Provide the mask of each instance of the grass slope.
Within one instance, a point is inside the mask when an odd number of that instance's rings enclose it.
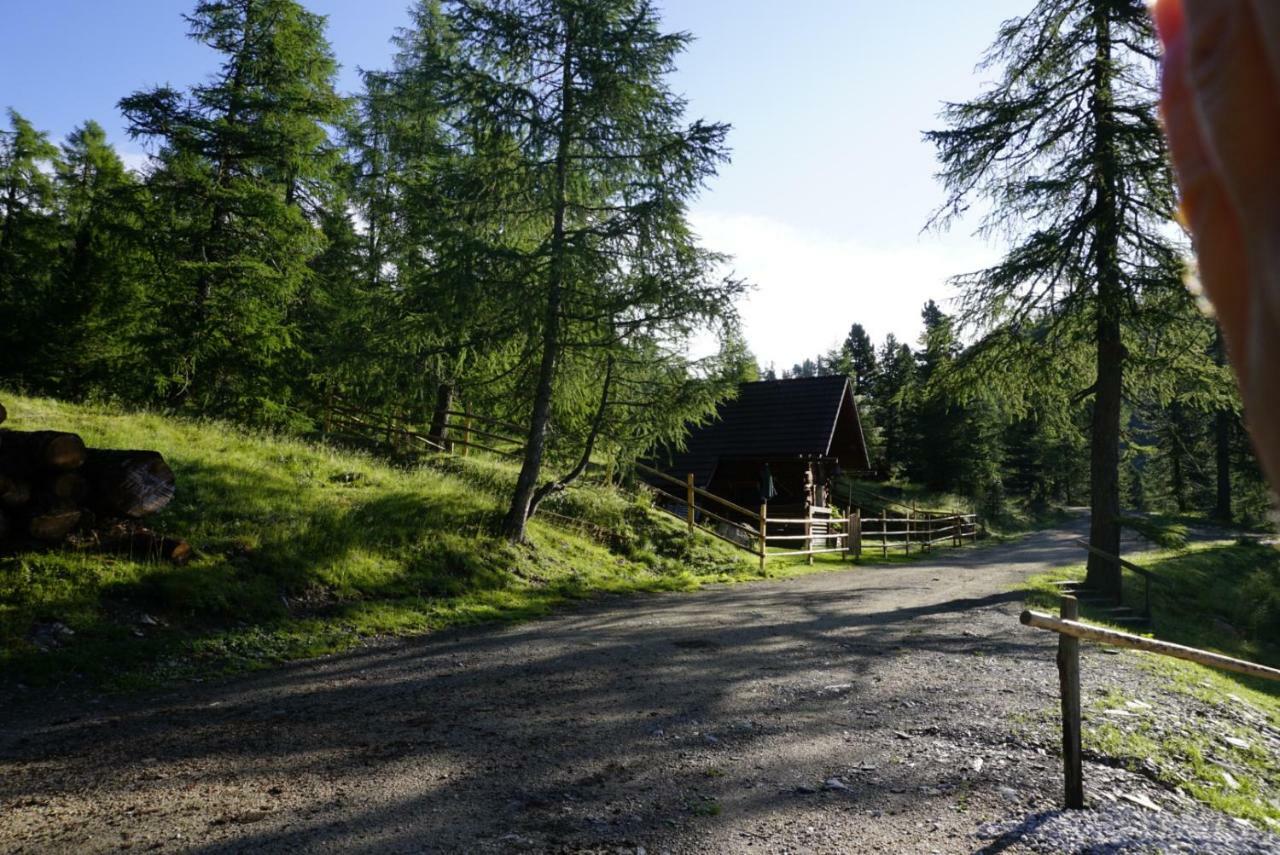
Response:
[[[1158,698],[1126,698],[1116,690],[1089,704],[1083,733],[1085,751],[1146,773],[1220,810],[1280,829],[1280,769],[1264,745],[1263,727],[1280,730],[1280,684],[1247,678],[1164,657],[1136,652],[1137,661],[1157,674],[1164,689],[1185,698],[1180,707],[1193,710],[1194,720],[1166,714]],[[1280,667],[1280,550],[1253,540],[1201,542],[1180,548],[1165,548],[1125,558],[1156,573],[1160,581],[1151,588],[1156,638]],[[1058,595],[1052,581],[1084,578],[1084,566],[1032,578],[1029,604],[1047,610],[1056,610]],[[1141,612],[1142,579],[1125,571],[1125,602]],[[1082,615],[1092,623],[1106,624],[1106,615],[1097,608],[1082,604]]]
[[[176,471],[180,490],[172,506],[152,521],[156,529],[191,540],[200,557],[183,569],[109,556],[52,551],[0,558],[0,672],[18,681],[127,688],[243,670],[287,659],[344,650],[371,636],[418,633],[478,621],[536,616],[565,601],[600,593],[691,589],[707,582],[759,577],[746,555],[705,536],[689,537],[678,522],[652,510],[643,498],[604,488],[575,489],[548,503],[557,525],[535,520],[529,547],[514,548],[491,534],[516,473],[507,465],[479,459],[440,458],[416,468],[395,468],[367,456],[209,422],[189,421],[0,393],[10,412],[10,428],[74,430],[94,447],[151,448],[161,451]]]

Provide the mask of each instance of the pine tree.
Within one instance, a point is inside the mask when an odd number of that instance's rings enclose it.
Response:
[[[206,410],[282,419],[300,350],[291,313],[323,240],[306,213],[325,195],[319,187],[330,181],[335,158],[326,127],[340,118],[345,104],[333,91],[336,64],[324,35],[324,20],[292,0],[203,0],[188,18],[191,37],[222,55],[222,65],[208,82],[183,93],[165,87],[139,92],[120,102],[134,137],[159,139],[162,145],[152,180],[158,243],[171,253],[153,290],[161,324],[152,340],[152,354],[163,370],[159,379],[171,400]]]
[[[109,390],[120,396],[136,399],[146,394],[146,379],[137,369],[143,361],[137,347],[141,334],[152,320],[145,310],[143,285],[151,270],[143,229],[146,201],[141,183],[125,167],[100,125],[90,120],[72,132],[63,146],[56,170],[57,203],[62,236],[54,291],[44,303],[39,324],[44,345],[40,358],[45,387],[76,398],[93,390]]]
[[[52,280],[58,235],[54,188],[51,175],[58,153],[57,148],[23,116],[10,109],[8,131],[0,131],[0,338],[5,344],[0,350],[0,375],[11,381],[30,383],[35,354],[40,344],[38,319],[44,304],[52,295]]]
[[[875,349],[870,337],[861,324],[856,323],[852,325],[840,352],[843,370],[854,382],[856,394],[870,394],[877,367],[877,363]]]
[[[935,221],[943,225],[966,211],[974,199],[989,200],[994,206],[983,228],[1016,235],[1016,245],[999,265],[958,279],[964,290],[963,319],[977,328],[1005,333],[985,338],[993,352],[1031,326],[1043,323],[1046,337],[1034,360],[1006,358],[1007,376],[1021,376],[1045,366],[1074,344],[1089,341],[1095,352],[1091,454],[1091,545],[1105,552],[1118,555],[1120,536],[1120,427],[1127,355],[1125,335],[1159,326],[1159,314],[1144,311],[1153,296],[1180,293],[1179,245],[1167,236],[1173,212],[1173,195],[1164,142],[1156,117],[1156,48],[1149,12],[1140,0],[1038,0],[1027,15],[1004,23],[985,64],[1004,71],[998,84],[973,102],[948,105],[943,114],[949,129],[926,134],[937,147],[949,199]],[[1115,594],[1120,588],[1120,567],[1094,556],[1089,562],[1088,583]]]
[[[911,468],[907,450],[913,447],[910,431],[916,384],[916,359],[908,344],[898,342],[894,334],[889,334],[881,347],[878,358],[879,370],[874,387],[874,399],[883,439],[882,459],[876,468],[892,473],[895,468]]]

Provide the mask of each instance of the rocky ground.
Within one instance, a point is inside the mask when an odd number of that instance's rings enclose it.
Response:
[[[558,852],[963,852],[1280,851],[1280,838],[1204,809],[1145,775],[1090,762],[1085,771],[1093,811],[1065,816],[1060,813],[1055,637],[1020,626],[1020,580],[1053,566],[1080,562],[1080,524],[1001,547],[943,552],[912,566],[875,568],[675,595],[602,601],[538,622],[373,645],[357,653],[293,665],[233,682],[69,707],[30,691],[0,711],[0,850],[19,852],[177,851]],[[1082,665],[1085,698],[1105,697],[1115,688],[1160,712],[1193,702],[1164,688],[1127,653],[1112,656],[1086,644]],[[1280,758],[1280,734],[1261,734]]]

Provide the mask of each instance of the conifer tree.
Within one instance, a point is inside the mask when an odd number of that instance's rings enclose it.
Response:
[[[100,125],[90,120],[72,132],[63,145],[56,171],[57,206],[62,235],[54,291],[44,305],[39,323],[44,344],[39,357],[47,388],[76,397],[93,390],[110,390],[124,397],[137,399],[146,391],[146,379],[138,373],[142,358],[136,346],[147,325],[153,321],[144,308],[144,283],[152,271],[144,239],[145,197],[141,183],[125,167]]]
[[[0,350],[0,376],[28,383],[33,355],[39,346],[37,318],[52,292],[52,276],[58,236],[52,173],[58,152],[47,136],[14,110],[9,110],[9,131],[0,131],[0,339],[6,344]]]
[[[957,279],[964,291],[962,319],[987,335],[986,381],[1021,376],[1036,368],[1049,369],[1059,354],[1084,341],[1094,349],[1094,380],[1086,394],[1092,398],[1091,457],[1091,544],[1106,553],[1119,554],[1121,414],[1128,354],[1125,339],[1137,331],[1157,332],[1162,314],[1146,309],[1154,300],[1181,298],[1180,246],[1167,235],[1173,212],[1172,183],[1156,112],[1156,39],[1145,3],[1136,0],[1037,0],[1028,14],[1004,23],[984,65],[1002,71],[1000,82],[972,102],[947,105],[943,114],[948,128],[925,135],[936,145],[949,198],[934,222],[946,225],[980,199],[993,205],[982,227],[988,232],[1014,235],[1014,247],[997,266]],[[1089,562],[1088,583],[1115,594],[1120,588],[1120,567],[1094,556]],[[1045,335],[1029,358],[1018,337],[1036,325]]]
[[[516,386],[529,409],[522,420],[530,425],[521,469],[503,529],[506,538],[520,542],[538,498],[566,481],[565,476],[540,483],[548,452],[574,457],[552,443],[560,437],[574,437],[580,463],[616,407],[669,426],[708,408],[707,399],[694,395],[693,411],[682,414],[652,394],[655,384],[691,380],[687,369],[669,373],[685,341],[700,327],[732,326],[735,299],[743,286],[715,275],[720,258],[697,247],[686,219],[686,204],[725,158],[726,125],[684,121],[685,103],[671,91],[666,80],[689,36],[662,33],[656,10],[648,0],[455,0],[423,3],[418,22],[429,26],[421,78],[431,81],[440,113],[443,152],[436,160],[436,223],[466,223],[466,233],[450,240],[433,279],[454,316],[507,329]],[[637,399],[638,386],[624,392],[631,362],[650,391]],[[479,295],[461,299],[458,284],[479,285]]]
[[[152,353],[163,371],[158,380],[172,400],[203,409],[282,419],[289,378],[298,368],[286,360],[300,356],[292,310],[309,272],[308,264],[323,248],[322,237],[306,214],[315,207],[336,160],[326,127],[340,118],[345,104],[333,90],[336,64],[324,35],[324,19],[305,10],[296,0],[202,0],[188,18],[191,37],[222,55],[221,66],[209,81],[185,93],[164,87],[136,93],[120,102],[134,137],[159,140],[161,146],[151,184],[157,198],[154,221],[160,245],[172,252],[153,291],[161,323],[152,338]]]

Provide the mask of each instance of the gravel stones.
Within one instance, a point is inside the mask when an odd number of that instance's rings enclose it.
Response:
[[[1108,804],[1095,809],[1080,811],[1056,810],[1033,814],[1023,819],[982,825],[977,832],[978,839],[992,841],[991,851],[1017,845],[1034,852],[1091,855],[1109,855],[1113,853],[1250,853],[1280,853],[1280,838],[1206,810],[1199,809],[1180,813],[1156,812],[1119,804]]]

